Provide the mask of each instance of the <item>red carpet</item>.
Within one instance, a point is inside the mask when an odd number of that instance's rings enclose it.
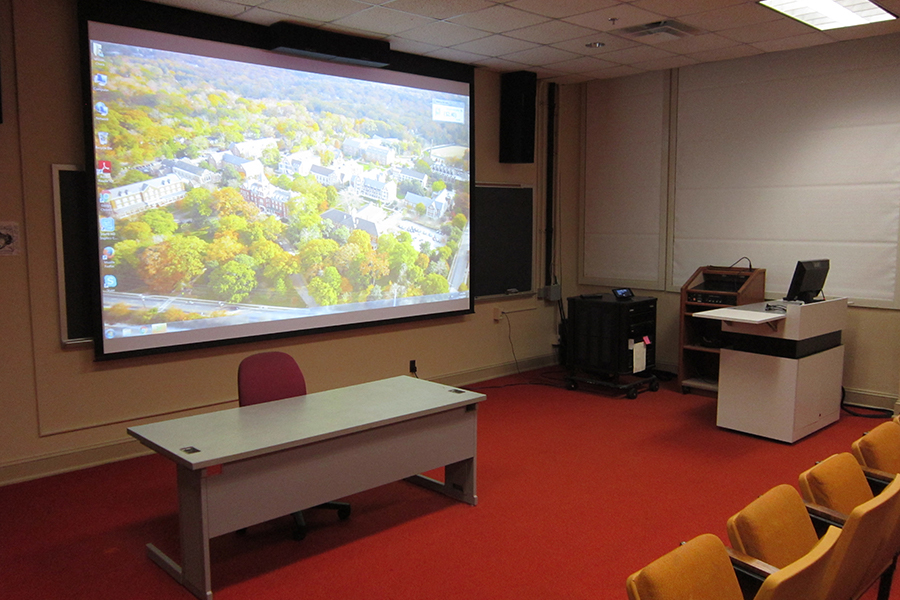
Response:
[[[601,391],[569,391],[545,385],[495,386],[526,381],[552,382],[553,373],[531,373],[476,385],[489,397],[479,408],[478,506],[473,508],[401,482],[353,496],[353,517],[342,523],[329,511],[306,511],[310,535],[301,543],[289,538],[289,519],[255,526],[247,536],[226,535],[212,541],[213,590],[216,600],[272,599],[340,600],[457,599],[625,599],[625,577],[688,538],[710,531],[726,540],[725,519],[777,483],[796,483],[798,474],[827,455],[848,450],[852,441],[881,421],[843,414],[839,422],[792,445],[756,438],[715,427],[715,399],[663,390],[630,400]],[[20,599],[188,599],[193,597],[147,559],[144,547],[148,541],[177,556],[175,470],[166,460],[151,456],[0,488],[0,597]],[[900,599],[899,582],[891,597]]]

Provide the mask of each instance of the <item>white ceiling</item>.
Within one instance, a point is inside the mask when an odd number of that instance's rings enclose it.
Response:
[[[900,20],[820,32],[762,6],[754,0],[282,0],[152,0],[160,3],[265,25],[287,20],[323,29],[388,40],[394,50],[471,64],[501,72],[524,70],[537,71],[539,78],[561,83],[572,83],[818,45],[843,40],[900,32]],[[696,30],[691,36],[678,38],[662,33],[637,39],[624,33],[624,28],[673,19]],[[900,16],[900,0],[876,0],[885,9]],[[602,48],[587,47],[590,42],[603,42]]]

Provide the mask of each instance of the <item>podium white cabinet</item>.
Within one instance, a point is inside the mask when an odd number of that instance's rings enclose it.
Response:
[[[839,419],[840,413],[844,348],[841,344],[842,331],[846,324],[847,300],[841,298],[806,304],[773,301],[697,313],[695,317],[720,320],[729,347],[721,349],[717,414],[717,426],[791,443]],[[771,310],[772,306],[783,307],[783,311]]]

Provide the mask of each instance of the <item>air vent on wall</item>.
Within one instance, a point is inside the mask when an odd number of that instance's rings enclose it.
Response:
[[[674,20],[665,20],[624,28],[615,33],[620,33],[627,37],[638,40],[644,43],[660,43],[697,35],[701,31],[695,28]]]

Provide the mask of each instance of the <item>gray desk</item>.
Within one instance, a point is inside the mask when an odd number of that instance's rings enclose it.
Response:
[[[212,599],[210,568],[209,539],[223,534],[404,478],[472,505],[476,505],[476,463],[477,405],[485,395],[402,376],[268,403],[198,415],[128,428],[128,433],[177,465],[181,565],[151,544],[147,545],[149,557],[200,599]],[[444,483],[418,474],[445,466]]]

